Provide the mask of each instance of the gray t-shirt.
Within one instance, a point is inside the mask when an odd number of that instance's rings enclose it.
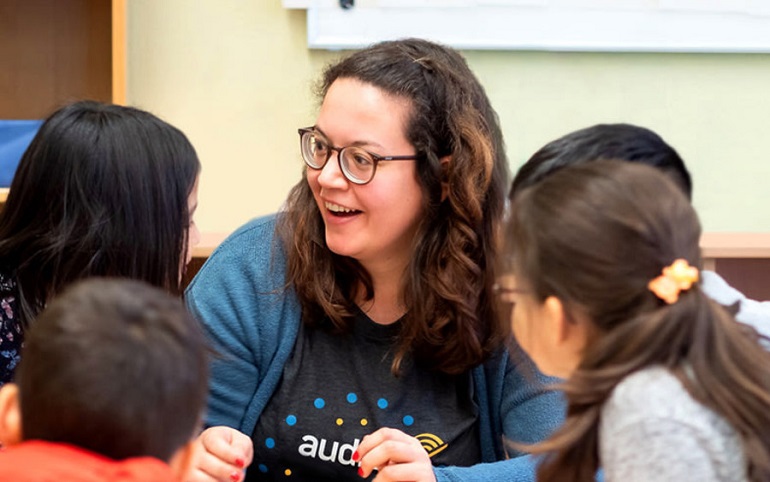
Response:
[[[692,398],[678,379],[669,371],[661,367],[651,367],[632,374],[620,383],[602,408],[599,439],[600,460],[607,482],[688,481],[708,482],[712,481],[739,482],[747,480],[747,466],[739,437],[733,428],[722,417]]]
[[[281,383],[260,417],[252,437],[254,442],[254,461],[247,474],[247,481],[293,480],[332,481],[361,481],[353,455],[364,436],[382,427],[396,428],[420,440],[435,465],[471,466],[481,461],[478,427],[478,409],[474,400],[471,373],[455,376],[442,375],[420,368],[407,359],[403,372],[396,378],[391,372],[395,340],[400,328],[400,321],[390,325],[378,325],[359,311],[351,334],[337,335],[301,326],[293,352],[284,369]]]

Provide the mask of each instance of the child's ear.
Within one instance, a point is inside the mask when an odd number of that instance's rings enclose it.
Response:
[[[193,438],[189,442],[178,449],[172,456],[168,463],[176,477],[176,480],[182,481],[187,480],[186,476],[193,467],[194,460],[196,455],[197,445],[197,438]]]
[[[548,330],[552,343],[557,347],[561,346],[567,339],[570,335],[569,322],[564,305],[560,299],[554,296],[548,296],[544,302],[543,306],[548,324]]]
[[[22,436],[21,417],[18,386],[12,383],[6,383],[0,390],[0,443],[3,446],[9,446],[17,444],[21,442]]]
[[[585,347],[588,341],[588,322],[572,313],[568,313],[564,303],[558,298],[550,295],[544,302],[545,317],[548,321],[548,333],[554,352],[558,354],[558,364],[556,376],[567,378],[580,364]]]

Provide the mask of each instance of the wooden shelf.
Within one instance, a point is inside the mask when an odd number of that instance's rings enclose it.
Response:
[[[126,30],[127,20],[127,7],[126,0],[111,0],[112,8],[111,16],[112,26],[112,103],[125,105],[127,97],[126,78],[127,80],[127,34]]]
[[[201,239],[199,244],[193,248],[193,258],[208,258],[219,245],[231,233],[214,232],[216,233],[201,233]]]
[[[704,258],[708,259],[725,258],[770,258],[770,233],[713,232],[703,234],[701,240],[701,246]],[[218,233],[202,233],[200,244],[193,251],[195,257],[208,257],[219,244],[227,237],[229,233],[216,232]]]
[[[746,233],[724,232],[713,232],[711,233],[704,233],[701,238],[701,245],[704,258],[770,258],[770,233]]]

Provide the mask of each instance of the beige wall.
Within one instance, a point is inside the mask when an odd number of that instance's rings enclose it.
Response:
[[[153,112],[184,130],[196,147],[203,163],[198,223],[203,231],[229,231],[256,215],[275,211],[300,175],[296,128],[312,124],[317,103],[309,91],[321,67],[339,54],[306,49],[305,12],[282,9],[280,0],[129,0],[128,5],[128,102]],[[770,195],[767,188],[770,165],[766,160],[770,133],[770,55],[637,54],[516,52],[474,52],[465,53],[473,69],[478,73],[500,115],[513,170],[544,143],[571,130],[602,122],[633,122],[656,130],[681,153],[693,173],[696,205],[707,231],[770,231]]]

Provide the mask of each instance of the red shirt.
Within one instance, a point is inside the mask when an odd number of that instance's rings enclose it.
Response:
[[[116,461],[94,453],[70,445],[37,441],[28,441],[0,451],[0,481],[29,482],[139,482],[165,482],[178,480],[168,465],[160,460],[152,457],[142,457]]]

